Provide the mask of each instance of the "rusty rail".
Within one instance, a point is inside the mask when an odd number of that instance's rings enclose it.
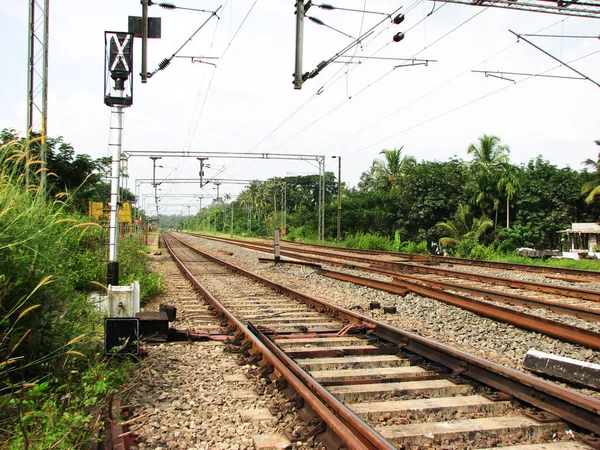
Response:
[[[329,311],[334,316],[353,322],[363,322],[375,325],[374,335],[397,344],[398,348],[411,351],[465,376],[513,396],[518,399],[555,415],[566,421],[592,433],[600,434],[600,401],[588,396],[561,386],[515,370],[398,328],[357,313],[323,301],[299,292],[233,265],[198,250],[187,244],[183,244],[197,252],[238,272],[246,275],[292,297],[313,305],[320,305],[321,310]]]
[[[398,263],[400,269],[410,272],[416,272],[428,274],[434,274],[475,281],[486,281],[492,284],[507,286],[512,288],[525,289],[541,292],[560,295],[597,302],[600,302],[600,292],[591,290],[572,287],[566,287],[550,284],[519,280],[513,280],[487,275],[476,274],[448,269],[421,266],[411,263]]]
[[[285,250],[280,250],[282,255],[304,260],[338,267],[354,269],[361,271],[389,276],[401,283],[405,279],[417,280],[420,284],[442,290],[446,289],[460,291],[491,300],[515,305],[549,309],[560,314],[568,314],[588,320],[600,321],[600,310],[594,310],[583,306],[562,304],[542,299],[471,286],[467,286],[456,282],[425,279],[410,273],[401,273],[376,265],[364,266],[344,263],[326,258],[305,255]],[[236,245],[253,250],[266,252],[266,244],[255,244],[243,243],[236,241]],[[379,289],[395,294],[404,295],[399,286],[392,286],[388,284],[381,284]],[[227,242],[227,239],[216,238],[215,240]]]
[[[372,432],[370,438],[374,440],[365,443],[365,435],[345,423],[329,410],[324,402],[308,387],[274,354],[253,333],[228,310],[200,283],[175,254],[172,249],[170,240],[175,238],[165,238],[164,241],[172,257],[182,272],[199,291],[209,304],[220,314],[225,317],[228,323],[233,326],[249,340],[256,352],[260,352],[265,360],[274,367],[276,371],[284,377],[291,386],[306,402],[327,424],[331,429],[348,448],[358,450],[381,449],[393,449],[380,435],[378,441]],[[216,262],[223,264],[219,259],[206,254],[182,242],[178,241],[186,247]],[[229,264],[224,264],[231,269],[236,270]],[[363,421],[356,416],[356,420]],[[244,270],[237,268],[238,272]]]
[[[560,339],[564,341],[583,346],[596,350],[600,350],[600,334],[595,332],[513,310],[450,293],[429,286],[425,286],[407,281],[398,281],[390,283],[324,269],[320,269],[319,273],[330,278],[383,290],[402,287],[416,294],[424,296],[453,305],[480,315],[514,325],[518,327],[537,332]]]

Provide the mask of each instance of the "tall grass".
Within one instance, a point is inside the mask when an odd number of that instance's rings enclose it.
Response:
[[[105,230],[83,217],[70,215],[66,212],[69,199],[63,195],[60,200],[46,198],[35,185],[37,162],[27,158],[27,144],[11,142],[0,147],[0,437],[3,448],[83,448],[90,443],[91,406],[102,404],[106,396],[117,388],[125,376],[126,368],[108,365],[102,361],[101,342],[102,320],[86,296],[92,286],[105,278]],[[30,185],[26,185],[25,168],[30,168]],[[130,270],[126,264],[123,271],[125,277]]]

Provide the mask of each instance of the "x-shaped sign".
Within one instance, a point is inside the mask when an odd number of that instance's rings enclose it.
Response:
[[[125,55],[125,51],[130,43],[131,35],[127,33],[122,41],[119,40],[119,36],[115,33],[110,36],[111,46],[115,45],[117,52],[114,58],[110,67],[111,72],[115,70],[121,62],[125,71],[130,72],[129,64],[128,63],[128,59]]]

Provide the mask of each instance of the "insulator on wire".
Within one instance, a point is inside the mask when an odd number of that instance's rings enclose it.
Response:
[[[394,24],[398,25],[399,24],[403,22],[405,18],[404,14],[398,14],[393,20]]]
[[[166,9],[176,9],[176,6],[174,4],[170,3],[162,2],[164,3],[159,3],[159,6]]]
[[[171,61],[170,60],[165,58],[158,64],[158,68],[159,70],[163,70],[170,65]]]
[[[402,32],[398,32],[397,34],[393,36],[393,41],[395,42],[399,42],[403,40],[404,38],[404,33]]]
[[[309,16],[307,16],[309,20],[310,20],[320,25],[324,25],[323,21],[315,17]]]
[[[319,8],[329,10],[333,10],[336,8],[333,5],[329,4],[323,4],[319,5]]]

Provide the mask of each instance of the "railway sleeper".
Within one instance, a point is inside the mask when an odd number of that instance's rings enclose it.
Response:
[[[426,447],[447,448],[460,445],[471,448],[494,447],[500,442],[517,443],[539,439],[547,442],[552,440],[552,435],[570,429],[564,422],[555,422],[541,423],[524,415],[490,417],[437,422],[409,423],[401,425],[378,425],[374,427],[384,438],[397,445],[402,445],[406,448]]]

